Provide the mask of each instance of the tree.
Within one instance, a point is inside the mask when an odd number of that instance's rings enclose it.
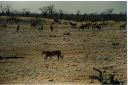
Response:
[[[1,5],[0,7],[2,15],[4,15],[6,12],[6,8]]]
[[[107,14],[113,14],[111,13],[115,10],[111,8],[112,9],[108,9],[106,10]]]
[[[30,11],[28,9],[24,8],[23,10],[22,8],[22,15],[25,16],[29,16],[30,15]]]
[[[111,9],[106,9],[105,12],[100,13],[102,14],[112,14],[114,10],[113,8],[109,8]]]
[[[77,10],[76,15],[80,15],[80,10]]]
[[[39,8],[39,9],[44,16],[47,17],[45,16],[49,15],[49,17],[53,17],[53,13],[54,14],[56,10],[55,10],[53,5],[50,5],[45,7]]]
[[[7,8],[6,13],[7,14],[5,15],[10,16],[10,10],[11,6],[9,5],[7,5],[6,10]]]
[[[12,10],[10,14],[12,15],[12,13],[16,15],[21,15],[22,13],[21,12],[17,10],[13,10],[13,12]]]
[[[50,17],[53,17],[53,14],[55,10],[53,5],[50,5],[46,8],[48,8],[48,12]]]
[[[59,17],[61,20],[64,14],[62,10],[60,8],[59,13]]]
[[[40,10],[42,15],[45,17],[48,15],[48,8],[47,7],[43,7],[38,9]]]
[[[81,21],[80,10],[77,10],[76,13],[76,19],[74,20],[78,21]]]

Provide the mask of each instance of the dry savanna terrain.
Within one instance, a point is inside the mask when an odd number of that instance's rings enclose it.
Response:
[[[126,84],[127,75],[126,74],[126,70],[127,70],[126,66],[127,62],[126,57],[127,46],[126,48],[127,40],[126,41],[127,34],[126,27],[121,29],[120,25],[125,22],[107,21],[107,25],[104,26],[99,29],[90,29],[92,28],[81,30],[83,29],[79,29],[81,22],[70,21],[77,24],[77,26],[76,27],[72,27],[68,22],[68,20],[60,20],[61,23],[59,23],[55,22],[53,26],[54,29],[51,33],[50,25],[54,22],[53,19],[49,19],[39,18],[43,21],[40,22],[43,23],[43,30],[39,30],[40,26],[31,27],[29,22],[22,23],[24,22],[19,23],[20,27],[18,32],[16,32],[17,24],[18,23],[8,23],[7,27],[0,26],[0,83],[3,84],[42,84],[42,83],[46,84],[50,83],[57,84],[73,83],[78,84],[102,84],[97,79],[93,79],[89,76],[100,75],[97,71],[92,68],[94,68],[98,69],[103,72],[104,75],[108,76],[113,74],[115,75],[115,79],[122,82]],[[64,58],[59,60],[58,61],[57,56],[49,57],[45,60],[44,59],[46,55],[47,54],[42,54],[43,51],[54,51],[56,50],[60,50]],[[20,19],[25,20],[30,20],[30,18],[22,17],[20,17]],[[0,20],[5,19],[5,17],[1,17]],[[97,23],[102,23],[99,21],[97,21]],[[87,21],[86,22],[82,22],[82,23],[86,23]]]

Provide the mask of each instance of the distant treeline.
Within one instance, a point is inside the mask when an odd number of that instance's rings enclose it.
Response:
[[[87,14],[88,13],[81,14],[79,10],[77,10],[77,11],[74,15],[73,13],[71,14],[67,13],[62,10],[56,10],[53,5],[52,5],[45,7],[40,8],[38,9],[42,12],[40,13],[32,13],[27,9],[23,9],[22,11],[14,10],[12,11],[10,7],[11,6],[6,5],[8,6],[5,8],[2,7],[2,4],[0,7],[1,7],[0,16],[6,16],[11,17],[20,16],[29,17],[44,18],[51,18],[62,19],[67,20],[82,21],[103,21],[107,20],[122,21],[126,21],[127,19],[127,15],[126,13],[122,13],[118,14],[112,13],[114,9],[108,9],[104,12],[100,14],[95,13]]]

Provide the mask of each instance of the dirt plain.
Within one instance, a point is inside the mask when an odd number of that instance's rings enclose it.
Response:
[[[110,23],[114,26],[108,26],[104,27],[100,30],[85,29],[84,31],[79,30],[78,27],[74,28],[73,28],[68,24],[69,25],[62,24],[58,24],[54,25],[55,29],[51,33],[49,23],[53,21],[52,20],[46,19],[47,23],[44,26],[44,30],[38,30],[38,27],[31,28],[29,24],[21,24],[21,26],[19,32],[15,33],[16,29],[16,24],[9,24],[8,27],[4,28],[0,27],[0,55],[4,57],[13,56],[18,55],[16,56],[20,58],[10,59],[1,59],[0,62],[0,83],[3,84],[46,84],[50,83],[57,84],[63,84],[67,83],[72,84],[99,84],[101,83],[97,80],[92,80],[89,76],[99,74],[94,70],[93,69],[94,67],[103,71],[105,70],[106,74],[115,74],[117,79],[126,83],[127,77],[126,73],[127,67],[126,69],[127,61],[127,45],[126,47],[127,41],[127,33],[126,28],[124,28],[120,29],[119,25],[124,22],[118,22],[110,21]],[[49,57],[46,61],[44,61],[45,53],[43,56],[41,53],[46,50],[50,50],[51,51],[56,50],[60,50],[64,56],[64,60],[57,60],[57,58],[55,55],[50,61]],[[115,42],[119,43],[120,44],[115,46],[111,44]],[[81,24],[78,21],[77,25]]]

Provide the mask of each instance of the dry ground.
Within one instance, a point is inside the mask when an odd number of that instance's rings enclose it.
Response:
[[[77,28],[73,29],[70,25],[63,25],[65,24],[55,26],[55,30],[52,32],[50,31],[49,24],[46,24],[44,30],[37,30],[37,26],[36,28],[31,28],[30,25],[21,25],[20,31],[17,33],[15,33],[16,29],[16,25],[10,25],[6,28],[0,28],[0,55],[4,56],[4,57],[17,55],[17,57],[26,57],[24,58],[10,59],[6,59],[0,60],[0,83],[8,84],[10,83],[15,84],[20,83],[24,84],[55,83],[69,83],[90,84],[98,84],[100,83],[96,80],[95,79],[93,83],[89,77],[91,75],[97,75],[98,73],[92,69],[93,67],[97,68],[101,70],[105,70],[107,74],[116,74],[116,78],[126,83],[126,49],[126,41],[127,43],[126,36],[126,29],[120,29],[118,25],[122,22],[112,22],[114,26],[110,27],[105,27],[100,31],[95,30],[91,30],[91,29],[83,31],[83,32],[78,30]],[[52,57],[51,61],[49,58],[45,61],[44,60],[45,55],[40,54],[45,50],[61,50],[64,56],[64,60],[59,59],[58,61],[56,57]],[[116,46],[111,45],[113,42],[117,42],[120,44]],[[68,35],[64,35],[64,33],[68,33],[66,32],[71,33]]]

